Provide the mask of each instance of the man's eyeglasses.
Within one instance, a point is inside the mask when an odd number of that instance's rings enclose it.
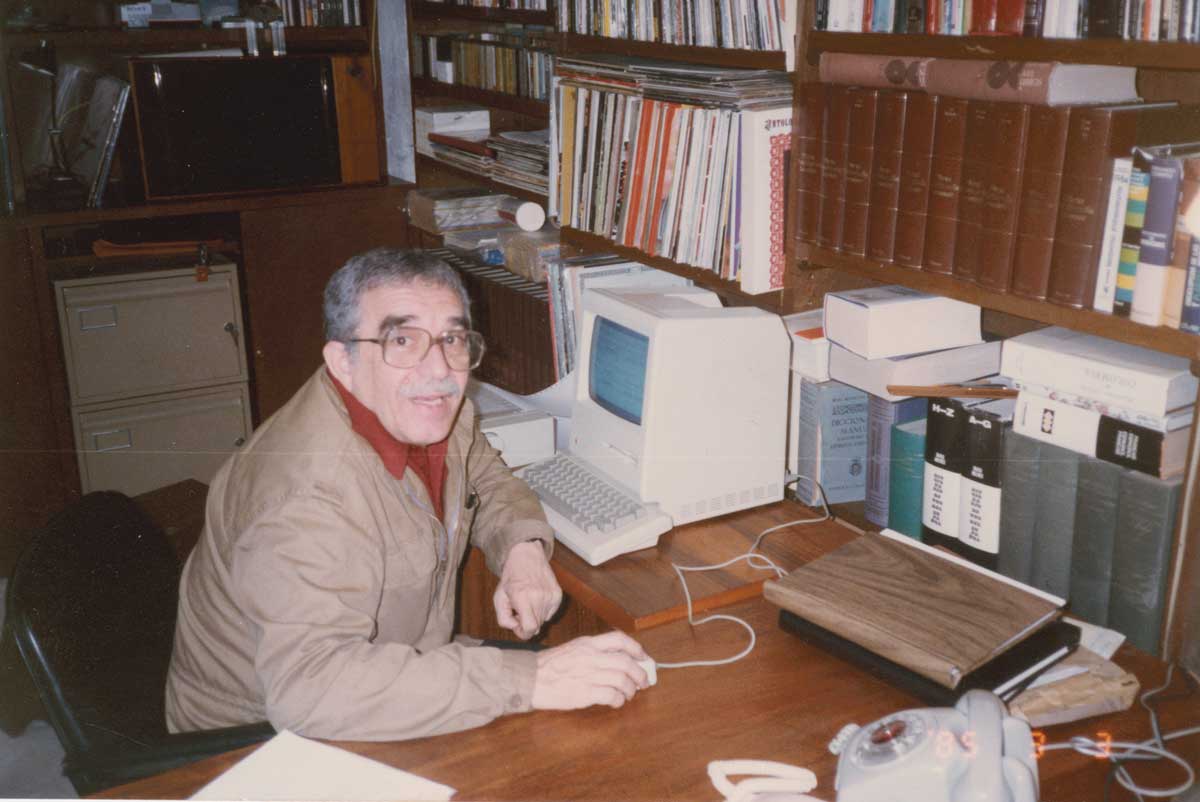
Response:
[[[474,369],[480,364],[485,350],[484,337],[478,332],[458,329],[445,331],[436,337],[424,329],[412,327],[400,327],[391,329],[379,338],[356,338],[346,341],[351,343],[368,342],[377,344],[381,347],[383,361],[393,367],[404,369],[415,367],[422,362],[435,343],[439,345],[449,368],[460,371]]]

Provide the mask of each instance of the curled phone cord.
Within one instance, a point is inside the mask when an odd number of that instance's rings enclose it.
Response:
[[[1183,729],[1163,735],[1160,730],[1156,711],[1147,701],[1170,686],[1175,664],[1168,664],[1166,678],[1161,686],[1145,692],[1141,697],[1142,706],[1149,711],[1154,738],[1139,742],[1099,742],[1084,736],[1076,736],[1067,741],[1046,745],[1045,750],[1071,749],[1087,756],[1110,760],[1113,764],[1110,778],[1114,777],[1121,786],[1135,795],[1139,802],[1144,802],[1144,797],[1165,798],[1182,794],[1192,786],[1195,780],[1195,772],[1185,759],[1167,749],[1164,742],[1200,733],[1200,726]],[[1125,764],[1131,761],[1159,760],[1166,759],[1181,767],[1187,776],[1184,781],[1173,787],[1151,788],[1138,785],[1133,779]],[[1105,799],[1109,797],[1111,778],[1105,789]]]
[[[660,662],[655,665],[661,669],[725,665],[738,661],[752,652],[756,644],[756,634],[752,626],[741,618],[727,614],[712,614],[700,619],[695,619],[693,601],[685,578],[685,573],[718,570],[743,560],[754,569],[774,571],[776,578],[781,578],[788,573],[768,557],[757,551],[764,538],[771,533],[794,526],[821,522],[832,519],[824,489],[819,482],[811,480],[819,492],[823,514],[818,517],[793,520],[770,527],[760,532],[747,552],[715,565],[690,566],[671,563],[680,582],[685,598],[688,623],[694,626],[722,620],[733,622],[743,627],[749,634],[749,643],[741,652],[727,658],[666,663]],[[788,475],[785,482],[785,487],[803,478],[810,478],[800,475]]]

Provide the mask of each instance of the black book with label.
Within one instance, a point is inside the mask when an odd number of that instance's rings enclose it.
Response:
[[[959,697],[968,690],[979,688],[995,692],[1005,703],[1015,697],[1043,672],[1069,655],[1079,646],[1081,628],[1059,618],[1044,626],[1000,655],[963,677],[955,688],[948,688],[834,633],[786,609],[781,609],[779,621],[781,628],[820,648],[909,693],[931,706],[953,706]]]

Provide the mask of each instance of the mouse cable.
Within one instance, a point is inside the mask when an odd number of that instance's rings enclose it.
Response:
[[[820,494],[822,516],[793,520],[770,527],[760,532],[747,552],[715,565],[690,566],[673,563],[671,564],[681,584],[685,598],[688,623],[693,626],[724,620],[733,622],[746,629],[750,637],[749,643],[740,653],[728,658],[667,663],[657,663],[657,668],[669,669],[690,667],[726,665],[742,659],[754,649],[756,642],[756,635],[752,626],[742,619],[729,614],[715,613],[700,619],[695,619],[693,602],[684,573],[718,570],[744,560],[752,569],[773,571],[778,579],[788,573],[768,557],[757,551],[764,538],[771,533],[794,526],[821,522],[832,519],[823,487],[816,480],[811,480]],[[789,474],[785,478],[785,487],[807,476]]]
[[[1160,731],[1156,712],[1146,701],[1170,686],[1175,665],[1171,663],[1167,666],[1166,678],[1161,686],[1145,692],[1139,700],[1149,713],[1155,737],[1139,742],[1098,741],[1084,736],[1073,737],[1067,741],[1045,745],[1044,751],[1070,749],[1084,755],[1112,761],[1116,780],[1121,786],[1135,795],[1139,802],[1144,802],[1144,797],[1167,798],[1182,794],[1194,784],[1195,772],[1189,763],[1182,757],[1166,749],[1164,742],[1200,733],[1200,725],[1162,735]],[[1125,764],[1131,761],[1161,760],[1166,759],[1181,767],[1187,776],[1179,785],[1168,788],[1149,788],[1139,785],[1134,781]]]

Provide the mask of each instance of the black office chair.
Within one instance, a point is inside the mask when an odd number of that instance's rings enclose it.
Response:
[[[168,734],[164,717],[164,691],[174,632],[180,567],[171,543],[128,497],[115,492],[94,492],[67,508],[36,534],[19,559],[7,589],[8,626],[65,751],[64,772],[82,796],[221,752],[262,741],[275,733],[267,723],[190,733]]]

